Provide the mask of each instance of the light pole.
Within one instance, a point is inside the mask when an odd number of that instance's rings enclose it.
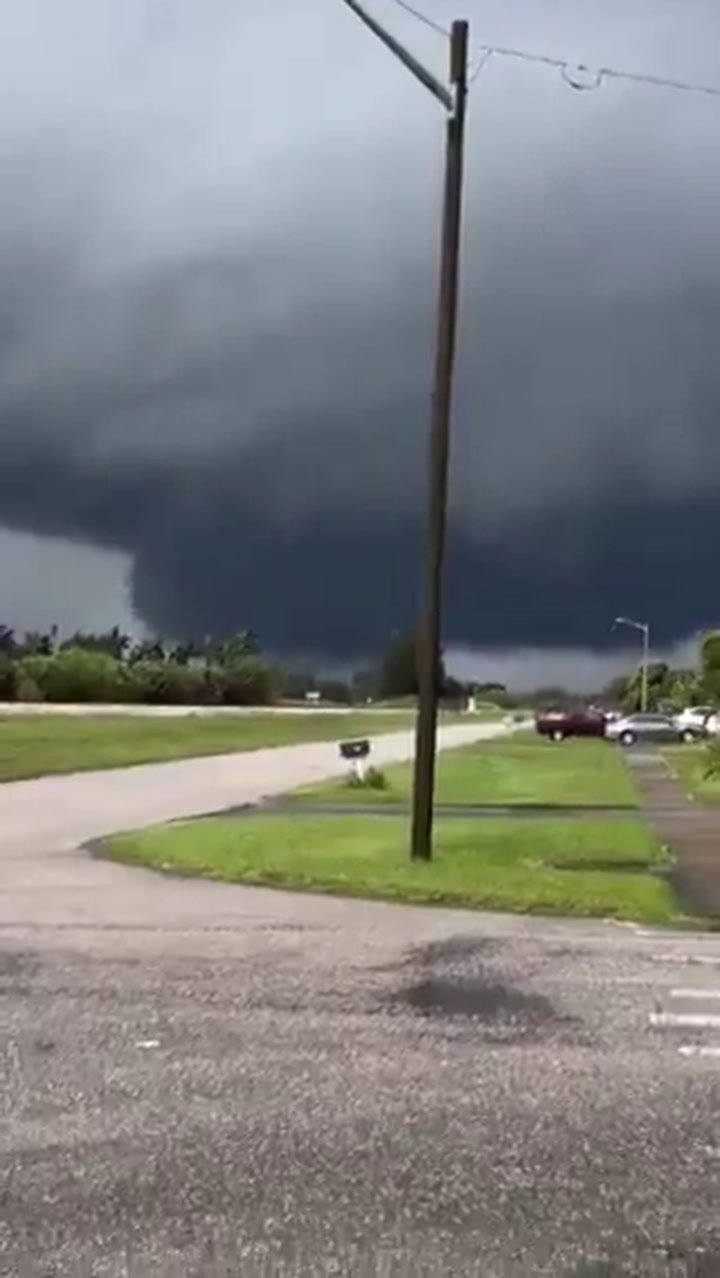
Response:
[[[622,625],[639,631],[642,635],[641,693],[641,712],[647,712],[648,694],[648,673],[650,638],[650,628],[648,623],[639,622],[625,617],[616,617],[613,628]]]
[[[429,446],[429,470],[421,610],[416,638],[418,697],[412,814],[411,854],[413,859],[432,860],[432,832],[440,658],[443,568],[447,505],[450,429],[458,305],[466,105],[468,84],[469,24],[461,19],[452,23],[450,45],[450,87],[443,85],[373,18],[357,0],[342,0],[346,5],[442,104],[447,113],[445,179],[435,364]]]

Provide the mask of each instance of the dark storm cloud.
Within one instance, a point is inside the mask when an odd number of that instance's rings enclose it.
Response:
[[[355,655],[413,618],[432,331],[442,125],[434,106],[334,0],[194,3],[71,1],[62,14],[39,0],[27,13],[3,17],[0,170],[8,199],[0,229],[0,523],[90,541],[131,555],[135,603],[147,622],[180,635],[252,623],[273,646]],[[657,640],[671,641],[713,617],[712,566],[717,531],[720,292],[720,229],[714,159],[720,133],[720,101],[609,85],[595,94],[575,95],[548,70],[495,61],[473,93],[448,590],[448,638],[481,645],[601,643],[615,611],[653,615]],[[518,5],[511,29],[498,5],[476,38],[594,53],[604,62],[640,64],[678,76],[711,78],[704,54],[720,26],[706,5],[696,4],[693,46],[682,47],[690,23],[661,4],[595,17],[558,6],[551,23],[528,3]],[[375,6],[442,71],[441,43],[402,20],[388,0]]]

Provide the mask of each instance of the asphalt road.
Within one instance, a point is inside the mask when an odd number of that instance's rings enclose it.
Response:
[[[72,843],[120,823],[120,794],[130,825],[139,814],[198,801],[190,765],[170,764],[191,792],[180,796],[139,768],[137,788],[122,774],[28,783],[0,788],[0,1033],[2,1040],[0,1155],[0,1274],[37,1278],[203,1278],[218,1275],[477,1275],[483,1278],[598,1278],[623,1274],[717,1278],[720,1265],[720,937],[659,933],[636,928],[400,907],[172,879],[92,860]],[[235,776],[235,802],[324,766],[315,745],[273,759]]]

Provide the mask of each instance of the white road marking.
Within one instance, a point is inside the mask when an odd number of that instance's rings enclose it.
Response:
[[[720,999],[720,989],[704,989],[700,987],[694,987],[690,988],[670,989],[670,997],[677,999],[682,999],[689,1000]]]
[[[680,954],[672,953],[662,954],[658,953],[650,956],[652,961],[660,963],[675,963],[692,965],[696,964],[716,967],[720,967],[720,955],[694,955]]]
[[[696,1056],[714,1058],[720,1058],[720,1046],[686,1045],[678,1047],[678,1053],[686,1057],[691,1057]],[[713,1156],[720,1156],[720,1151],[713,1151]]]
[[[655,1012],[650,1014],[650,1025],[656,1028],[697,1028],[720,1029],[720,1015],[689,1013]]]

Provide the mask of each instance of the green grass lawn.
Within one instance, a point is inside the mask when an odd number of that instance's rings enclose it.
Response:
[[[68,717],[57,715],[34,715],[0,718],[0,782],[54,773],[121,767],[135,764],[293,744],[305,741],[339,740],[347,737],[385,733],[410,727],[415,719],[408,713],[374,715],[371,711],[343,716],[311,712],[307,714],[241,714],[234,716],[163,718],[122,716]]]
[[[704,802],[720,803],[720,776],[706,777],[704,771],[707,758],[705,746],[679,746],[666,749],[663,753],[687,793]]]
[[[682,912],[667,881],[649,869],[663,865],[663,852],[647,828],[638,820],[447,820],[436,823],[435,859],[429,864],[410,862],[408,824],[404,818],[390,815],[320,817],[301,813],[213,819],[164,826],[110,838],[105,845],[110,856],[124,862],[231,881],[404,901],[553,914],[611,917],[661,923],[682,921]]]
[[[619,749],[603,741],[569,741],[554,745],[527,732],[513,738],[481,743],[442,754],[437,761],[437,803],[556,804],[570,806],[583,803],[636,805],[638,800],[629,774]],[[296,792],[293,798],[334,803],[408,803],[411,790],[412,775],[410,766],[401,765],[384,769],[388,784],[385,790],[352,787],[342,778]]]

